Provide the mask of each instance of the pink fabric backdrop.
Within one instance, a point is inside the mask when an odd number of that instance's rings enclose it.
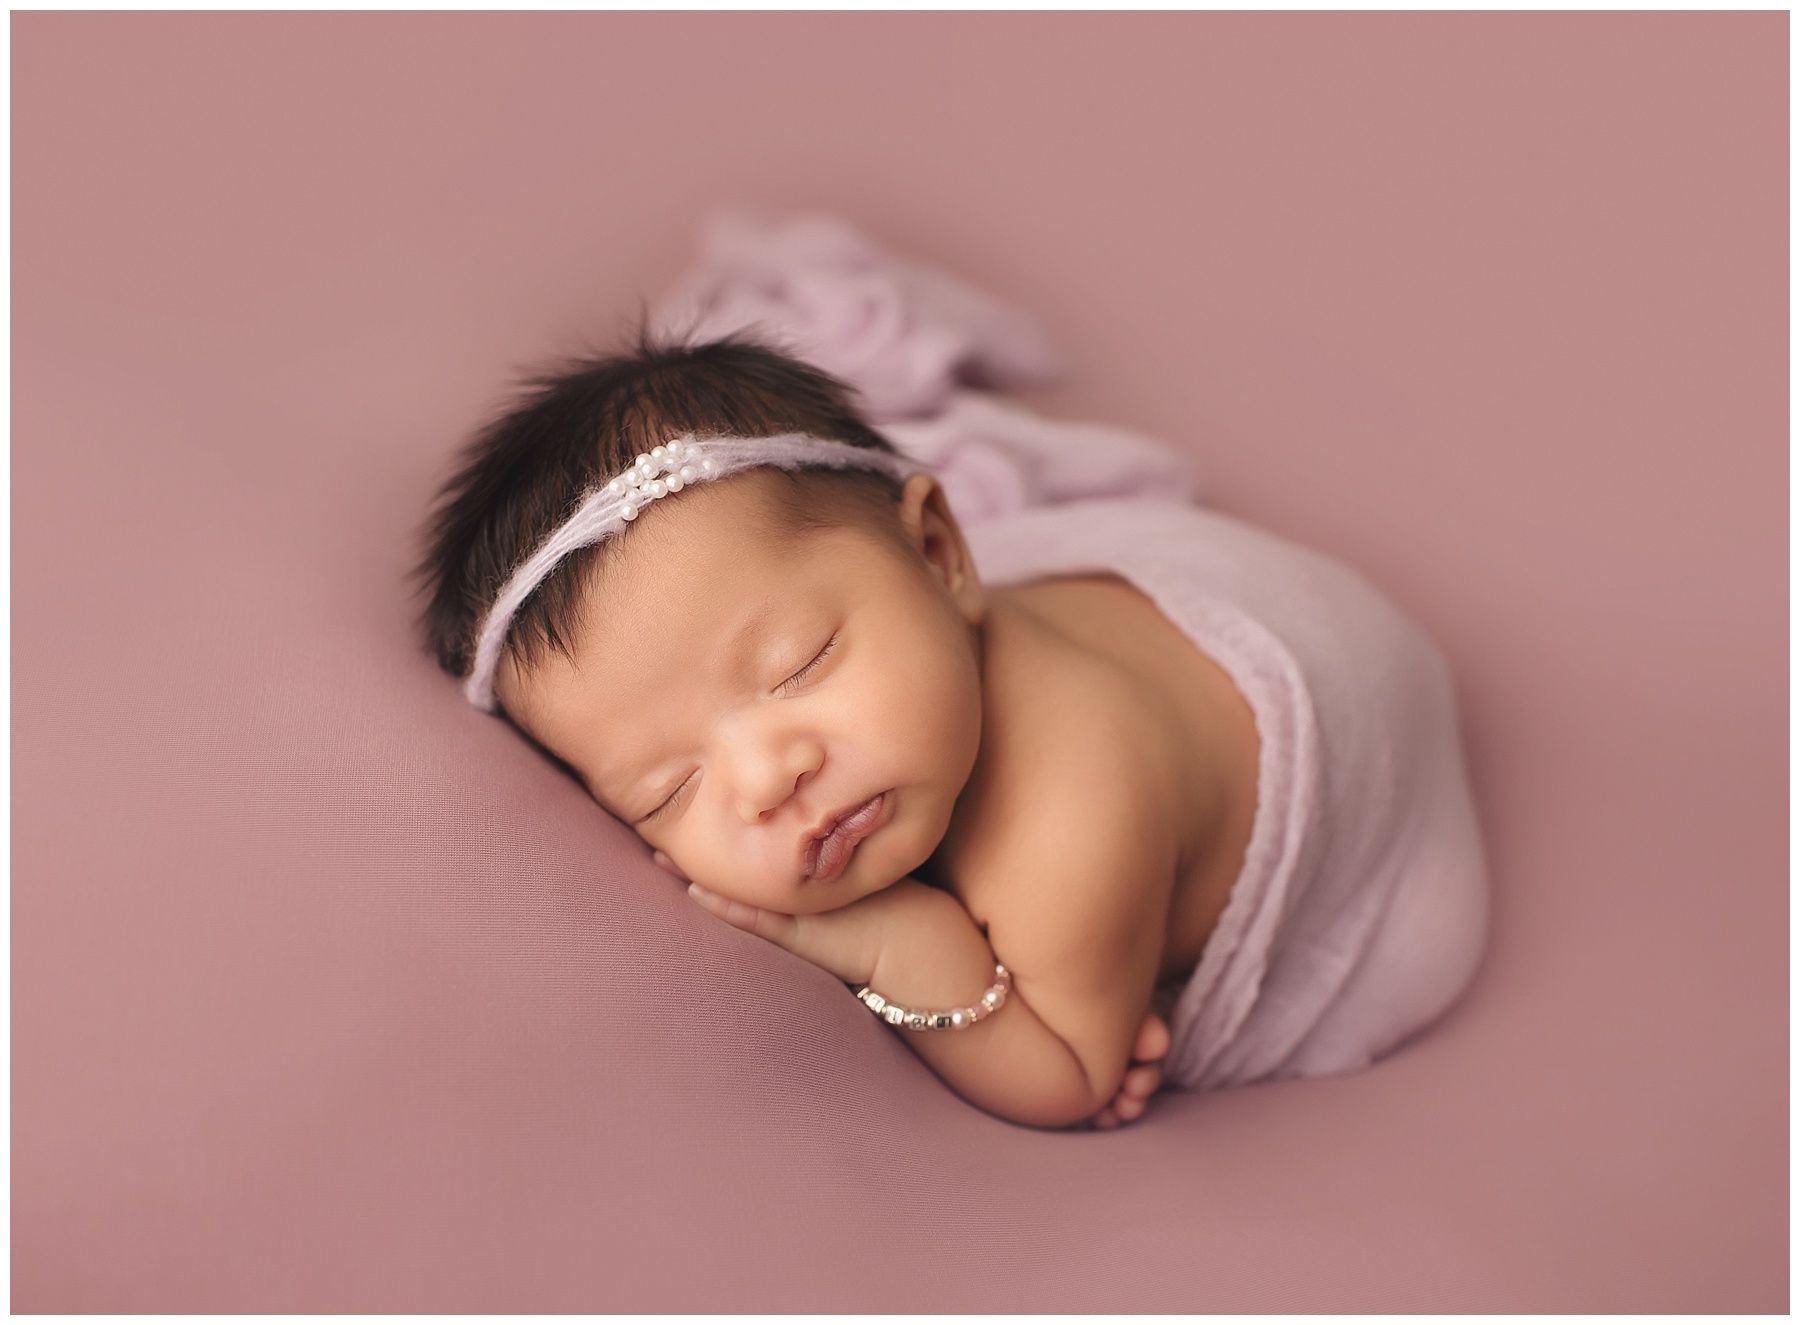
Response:
[[[1786,13],[35,13],[13,16],[13,1304],[17,1312],[805,1311],[1784,1312],[1787,1308]],[[832,211],[1033,311],[1068,357],[1070,377],[1031,406],[1183,440],[1204,462],[1210,503],[1346,559],[1430,627],[1456,668],[1495,882],[1493,945],[1475,987],[1433,1034],[1362,1075],[1157,1099],[1144,1121],[1116,1133],[1055,1134],[1001,1124],[955,1098],[828,976],[702,914],[582,794],[416,653],[401,570],[450,448],[499,401],[512,370],[616,332],[691,259],[696,219],[724,201]],[[708,990],[734,981],[755,1015],[728,1026]]]

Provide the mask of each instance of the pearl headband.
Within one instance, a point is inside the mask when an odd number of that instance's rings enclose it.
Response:
[[[472,669],[463,686],[466,699],[486,712],[495,712],[494,681],[506,635],[519,606],[567,554],[617,534],[652,502],[694,483],[718,479],[756,466],[770,466],[790,470],[810,466],[875,470],[898,480],[932,468],[922,462],[880,450],[794,433],[752,438],[720,436],[699,440],[691,432],[636,457],[634,463],[611,479],[585,491],[575,512],[514,571],[490,608],[478,632]]]

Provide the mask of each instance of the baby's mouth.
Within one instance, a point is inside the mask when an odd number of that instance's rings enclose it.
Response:
[[[837,876],[842,870],[860,842],[875,830],[884,817],[892,792],[884,791],[840,819],[824,837],[813,841],[808,848],[804,869],[809,879],[827,881]]]

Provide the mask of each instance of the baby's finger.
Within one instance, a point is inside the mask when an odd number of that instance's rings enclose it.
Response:
[[[1091,1126],[1097,1130],[1107,1130],[1118,1126],[1118,1119],[1110,1103],[1091,1119]]]
[[[793,916],[761,909],[708,891],[690,883],[689,894],[704,907],[735,926],[786,947],[797,927]]]
[[[1147,1105],[1147,1100],[1134,1096],[1124,1096],[1115,1101],[1113,1107],[1120,1119],[1127,1122],[1135,1120],[1142,1115]]]
[[[764,939],[852,984],[868,982],[880,956],[881,913],[863,902],[819,913],[796,915],[765,909],[719,895],[691,882],[688,892],[697,903],[732,925]]]

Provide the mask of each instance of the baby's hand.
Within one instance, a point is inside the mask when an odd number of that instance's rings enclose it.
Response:
[[[1169,1027],[1154,1008],[1147,1015],[1139,1030],[1132,1051],[1134,1065],[1125,1075],[1120,1089],[1112,1101],[1089,1121],[1094,1130],[1106,1130],[1137,1119],[1144,1111],[1149,1100],[1162,1083],[1162,1072],[1159,1061],[1168,1051],[1171,1040]]]
[[[916,893],[932,893],[923,883],[905,878],[849,904],[829,911],[797,915],[760,908],[712,893],[692,883],[687,891],[699,904],[728,922],[768,940],[852,984],[869,983],[883,948],[885,927],[896,911],[918,903]]]

